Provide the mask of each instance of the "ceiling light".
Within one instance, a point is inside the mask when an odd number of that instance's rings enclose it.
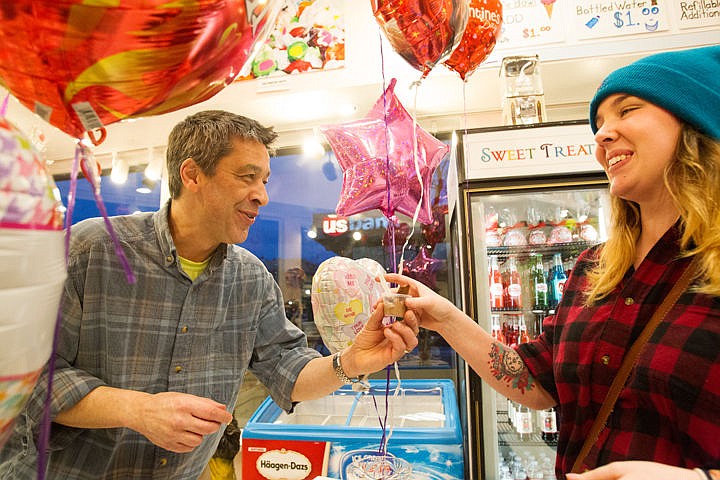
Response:
[[[316,159],[322,158],[325,154],[325,149],[321,142],[317,139],[318,138],[314,136],[308,138],[304,141],[303,152],[306,157]]]
[[[146,168],[144,172],[145,177],[152,181],[156,181],[160,179],[162,174],[162,157],[154,154],[154,150],[151,146],[148,150],[148,163]]]
[[[142,194],[148,194],[152,192],[152,191],[155,187],[157,183],[157,181],[151,180],[148,178],[143,178],[142,183],[137,189],[136,187],[136,192]]]
[[[129,166],[128,162],[124,159],[120,158],[117,152],[112,152],[112,167],[110,177],[111,181],[116,184],[125,184],[128,178],[129,170]]]

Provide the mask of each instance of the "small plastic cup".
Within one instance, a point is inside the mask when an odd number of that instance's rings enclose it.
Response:
[[[384,312],[385,316],[389,316],[396,317],[401,319],[406,311],[405,303],[405,299],[411,295],[398,293],[386,293],[383,297]]]

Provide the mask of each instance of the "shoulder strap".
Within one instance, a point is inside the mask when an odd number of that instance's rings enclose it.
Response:
[[[571,473],[579,473],[585,459],[597,440],[601,431],[605,428],[607,420],[631,371],[640,352],[656,328],[689,285],[696,271],[696,257],[685,270],[664,300],[655,312],[637,339],[633,344],[626,355],[611,385],[597,416],[575,461]]]

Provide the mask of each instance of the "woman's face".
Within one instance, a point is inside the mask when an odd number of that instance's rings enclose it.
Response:
[[[658,206],[670,199],[663,181],[663,171],[674,159],[675,150],[681,132],[682,124],[673,114],[641,98],[625,94],[613,94],[605,99],[598,108],[595,121],[598,128],[595,138],[597,145],[596,158],[604,169],[610,181],[610,193],[643,206]]]

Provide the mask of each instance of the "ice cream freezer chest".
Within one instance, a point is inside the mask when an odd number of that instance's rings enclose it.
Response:
[[[462,436],[458,417],[457,398],[452,380],[402,380],[398,389],[398,382],[390,382],[389,389],[385,380],[372,380],[369,392],[357,392],[346,386],[323,398],[299,403],[291,415],[283,411],[269,398],[264,401],[249,420],[242,433],[242,479],[296,480],[313,479],[319,475],[346,480],[386,479],[461,480],[464,475]]]

